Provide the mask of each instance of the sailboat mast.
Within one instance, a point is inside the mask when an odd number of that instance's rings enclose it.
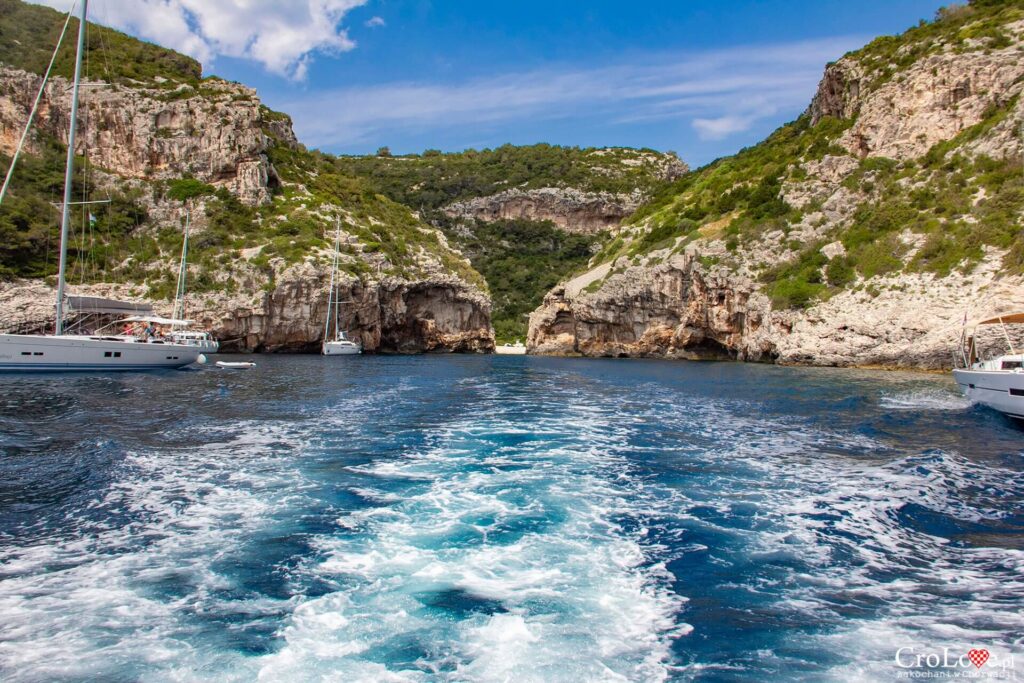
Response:
[[[174,318],[179,320],[184,319],[186,313],[185,308],[185,295],[187,279],[187,253],[190,222],[190,212],[186,211],[186,222],[184,228],[184,235],[175,302]]]
[[[72,197],[72,187],[79,90],[86,24],[87,0],[80,0],[81,4],[80,20],[72,94],[65,177],[60,240],[60,252],[56,301],[56,316],[55,335],[63,334],[63,304],[67,255],[67,243],[70,218],[70,208]]]
[[[334,296],[335,276],[337,268],[338,256],[340,245],[340,217],[336,223],[336,232],[330,279],[328,305],[328,309],[325,318],[325,323],[324,342],[328,341],[328,337],[333,309],[335,305],[334,302]]]

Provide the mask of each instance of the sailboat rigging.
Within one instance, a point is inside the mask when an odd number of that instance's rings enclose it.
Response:
[[[0,334],[0,371],[107,371],[140,370],[181,367],[196,362],[204,349],[198,345],[179,343],[173,339],[157,339],[151,336],[143,340],[130,335],[64,334],[65,290],[72,190],[79,97],[87,17],[87,0],[81,2],[70,115],[60,232],[60,245],[55,306],[55,326],[53,335]]]
[[[360,354],[362,350],[361,345],[349,339],[344,331],[340,330],[339,322],[340,306],[342,302],[338,300],[335,283],[339,260],[341,232],[340,219],[337,221],[330,281],[322,351],[322,355],[353,355]],[[333,317],[334,338],[329,337]]]

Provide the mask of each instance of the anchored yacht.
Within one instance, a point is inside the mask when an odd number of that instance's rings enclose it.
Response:
[[[1006,325],[1024,324],[1024,312],[1003,315],[977,322],[970,329],[965,325],[961,338],[959,359],[964,368],[955,368],[953,372],[954,378],[966,397],[974,403],[985,405],[1011,417],[1024,420],[1024,355],[1015,349]],[[1009,353],[986,359],[980,358],[977,337],[979,327],[996,325],[1000,328]]]
[[[131,335],[64,334],[65,281],[74,160],[75,140],[83,50],[86,25],[87,0],[81,0],[74,78],[71,93],[71,106],[62,212],[56,303],[55,330],[53,335],[0,334],[0,371],[104,371],[143,370],[181,367],[197,361],[203,350],[200,346],[178,343],[174,340],[138,339]],[[6,190],[35,113],[34,107],[18,147],[13,157],[3,189]],[[45,76],[41,88],[45,88],[47,80]],[[121,310],[132,304],[121,304]]]
[[[340,220],[336,228],[336,232],[327,310],[324,334],[324,339],[322,345],[322,355],[354,355],[361,354],[362,350],[361,345],[349,339],[345,331],[340,330],[339,325],[340,302],[335,289],[335,278],[337,270],[340,250]],[[333,339],[330,334],[333,320]]]

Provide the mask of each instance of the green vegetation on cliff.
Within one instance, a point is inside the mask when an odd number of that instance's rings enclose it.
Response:
[[[486,283],[464,258],[447,246],[442,235],[419,219],[410,209],[386,197],[368,181],[348,174],[330,157],[295,144],[289,130],[290,118],[261,105],[258,109],[262,131],[269,143],[267,154],[279,178],[271,178],[269,200],[257,206],[244,204],[225,187],[219,187],[186,174],[179,178],[130,180],[117,177],[117,169],[92,169],[84,158],[76,160],[75,198],[110,199],[109,203],[73,207],[67,279],[73,282],[130,282],[148,285],[151,298],[167,297],[173,292],[176,260],[181,248],[182,224],[157,224],[150,215],[189,205],[196,225],[190,249],[191,291],[233,291],[256,276],[269,289],[280,269],[307,259],[327,260],[332,246],[336,219],[340,218],[346,237],[340,267],[358,278],[391,276],[413,278],[452,274],[485,291]],[[60,213],[54,205],[62,195],[65,145],[37,130],[32,153],[24,153],[0,213],[0,278],[53,276],[56,271]],[[209,88],[198,61],[90,23],[87,32],[89,78],[139,88],[156,101],[223,99],[232,86]],[[64,21],[64,14],[16,0],[0,0],[0,63],[42,74]],[[58,75],[71,76],[76,25],[74,21],[54,69]],[[249,106],[252,95],[239,88],[229,99]],[[0,171],[5,173],[11,158],[0,154]]]
[[[1019,94],[1011,97],[993,97],[980,122],[951,139],[937,143],[920,158],[889,159],[876,156],[860,158],[838,143],[860,114],[844,119],[824,116],[814,124],[810,111],[775,131],[763,142],[689,173],[664,188],[628,220],[631,229],[603,247],[594,264],[624,257],[636,263],[655,250],[670,249],[678,252],[696,240],[721,240],[729,257],[714,262],[733,267],[752,263],[775,307],[803,308],[844,288],[863,287],[870,278],[908,272],[929,272],[941,277],[956,271],[968,273],[990,249],[1002,251],[1004,273],[1024,273],[1024,232],[1020,227],[1024,206],[1024,170],[1017,154],[994,158],[971,147],[1019,111]],[[941,10],[933,22],[924,22],[899,36],[882,37],[846,57],[859,67],[858,97],[863,99],[923,58],[944,50],[956,54],[972,50],[988,53],[1020,42],[1007,26],[1024,19],[1023,1],[976,0]],[[800,201],[793,207],[786,200],[817,179],[810,174],[827,155],[855,164],[837,189],[847,191],[840,203],[853,203],[852,210],[837,220],[825,216],[821,198]],[[782,243],[783,259],[772,264],[757,263],[766,243]],[[817,237],[810,244],[791,235],[798,227],[806,234],[809,223]],[[829,259],[820,249],[837,242],[844,252]],[[1020,141],[1019,129],[1011,137]]]
[[[357,277],[371,274],[367,256],[379,263],[372,274],[414,278],[427,274],[419,262],[421,252],[437,260],[448,271],[485,290],[486,284],[467,262],[443,244],[436,231],[421,223],[410,210],[375,192],[365,181],[337,174],[329,157],[278,142],[268,152],[284,183],[276,188],[271,203],[257,207],[245,205],[229,192],[191,178],[147,183],[153,200],[202,201],[193,205],[203,211],[208,226],[193,236],[189,255],[195,272],[189,289],[198,292],[236,286],[232,272],[245,261],[273,277],[272,259],[287,266],[312,255],[322,258],[333,242],[335,216],[342,216],[344,230],[355,239],[345,244],[342,268]],[[110,203],[74,209],[69,244],[69,279],[76,281],[146,282],[155,298],[171,295],[174,282],[173,261],[181,246],[181,225],[153,225],[147,214],[144,189],[120,182],[117,189],[97,190],[91,197],[110,199]],[[63,185],[64,146],[50,140],[42,155],[23,154],[10,192],[0,211],[0,278],[50,276],[56,274],[60,215],[53,203],[59,200]],[[76,169],[75,197],[84,193],[85,161],[80,158]],[[10,158],[0,156],[0,172],[5,172]],[[257,253],[245,258],[241,251],[248,249]]]
[[[200,62],[169,49],[136,39],[118,31],[89,22],[87,26],[86,60],[90,66],[90,78],[128,84],[135,81],[153,84],[157,78],[167,79],[169,86],[181,83],[195,83],[201,79],[202,71]],[[63,26],[66,15],[49,8],[14,0],[0,0],[0,63],[42,75],[49,62]],[[54,73],[70,79],[73,74],[78,20],[73,18],[54,67]]]
[[[493,301],[492,323],[498,343],[524,340],[527,328],[527,317],[541,302],[545,294],[569,273],[586,264],[591,255],[591,248],[602,236],[569,234],[548,221],[506,220],[491,222],[477,220],[460,224],[448,219],[442,225],[447,235],[457,235],[460,249],[470,260],[473,266],[487,281]]]
[[[539,144],[528,146],[504,145],[498,148],[445,154],[430,150],[420,155],[394,156],[341,156],[336,159],[337,167],[346,173],[367,179],[381,193],[417,210],[432,210],[457,201],[490,195],[513,188],[528,189],[547,187],[568,187],[591,192],[631,193],[636,189],[649,194],[664,184],[663,175],[666,155],[650,150],[581,148]]]
[[[652,150],[579,148],[539,144],[521,147],[506,145],[493,149],[446,153],[429,150],[420,155],[392,156],[385,148],[375,156],[341,156],[334,162],[344,173],[357,175],[390,199],[416,209],[427,221],[443,230],[449,240],[469,257],[473,267],[485,277],[493,299],[493,322],[498,342],[524,338],[527,330],[526,315],[540,305],[546,292],[565,276],[587,264],[592,247],[604,237],[573,235],[546,221],[467,221],[463,223],[444,214],[442,208],[454,202],[494,195],[507,190],[551,187],[629,195],[637,190],[649,196],[667,184],[666,176],[681,172],[682,167],[676,158]]]

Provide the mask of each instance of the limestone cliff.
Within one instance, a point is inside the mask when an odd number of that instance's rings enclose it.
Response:
[[[450,216],[488,221],[523,219],[537,221],[550,221],[568,233],[591,234],[615,228],[640,205],[644,195],[637,191],[627,195],[605,193],[585,192],[574,189],[541,188],[529,190],[507,190],[497,194],[454,203],[444,208],[445,213]]]
[[[672,154],[662,155],[633,150],[611,149],[600,149],[588,152],[587,158],[600,160],[604,165],[593,164],[593,174],[603,177],[628,178],[636,174],[635,184],[626,191],[617,192],[588,190],[589,182],[573,186],[571,180],[564,180],[562,185],[556,187],[514,188],[492,194],[454,202],[442,207],[447,216],[488,221],[526,219],[536,221],[550,221],[568,233],[589,234],[615,229],[649,197],[650,184],[648,178],[658,181],[672,181],[683,175],[689,168]]]
[[[255,91],[240,84],[207,78],[197,88],[183,83],[173,90],[92,81],[81,93],[76,152],[104,170],[121,177],[151,181],[192,177],[219,187],[225,187],[247,204],[265,204],[279,179],[266,154],[268,139],[263,128],[273,124],[281,137],[295,142],[291,127],[279,120],[266,120]],[[0,70],[0,92],[7,93],[0,101],[0,153],[12,154],[42,79],[38,75],[3,66]],[[68,80],[54,76],[47,85],[35,127],[66,145],[70,105]]]
[[[346,277],[336,289],[339,299],[344,302],[338,324],[368,352],[391,353],[459,352],[486,352],[493,349],[493,334],[490,328],[490,301],[477,290],[454,277],[440,277],[414,281],[392,278],[366,283]],[[317,352],[324,330],[329,277],[327,269],[304,264],[286,271],[272,291],[228,296],[188,296],[186,315],[221,341],[222,351],[267,352]],[[0,332],[40,333],[52,331],[54,288],[42,282],[25,280],[0,283]],[[143,290],[129,285],[95,284],[69,287],[70,294],[143,301]],[[168,302],[156,306],[157,313],[172,315],[172,308]],[[69,322],[73,330],[78,318],[72,314]]]
[[[666,199],[641,207],[618,237],[608,243],[586,271],[551,291],[531,317],[528,345],[532,353],[685,357],[719,357],[826,365],[871,365],[938,369],[948,367],[963,318],[1024,308],[1024,178],[1021,171],[1024,74],[1024,10],[1019,3],[974,3],[897,37],[880,39],[828,66],[808,112],[757,146],[683,177]]]

